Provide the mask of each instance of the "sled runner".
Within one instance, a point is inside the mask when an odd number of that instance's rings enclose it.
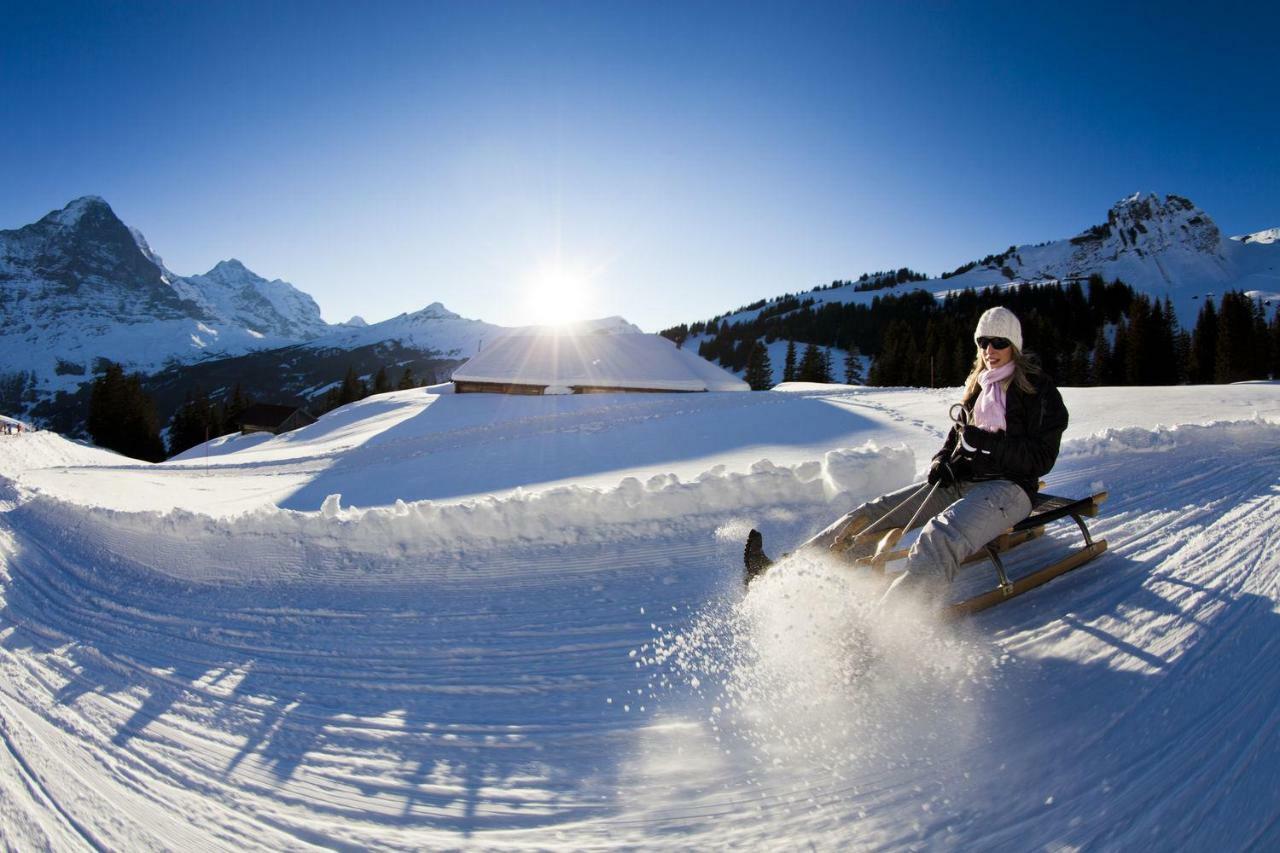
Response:
[[[961,566],[989,560],[996,572],[997,585],[992,589],[948,606],[945,611],[952,618],[979,612],[1037,587],[1092,560],[1106,549],[1106,541],[1093,539],[1084,521],[1084,517],[1096,517],[1100,506],[1109,495],[1103,491],[1078,500],[1038,492],[1033,498],[1033,507],[1029,516],[964,560]],[[1077,523],[1085,544],[1062,559],[1010,581],[1001,555],[1043,535],[1046,525],[1068,517]],[[760,533],[751,530],[744,551],[745,579],[748,583],[766,571],[773,563],[764,555]],[[850,565],[866,567],[883,574],[885,563],[907,557],[907,547],[889,550],[880,550],[875,554],[852,561]]]
[[[1106,549],[1106,540],[1093,539],[1084,521],[1084,517],[1097,517],[1100,505],[1108,498],[1108,492],[1102,491],[1085,498],[1073,499],[1039,493],[1034,496],[1032,512],[1028,517],[985,546],[983,550],[967,558],[963,564],[989,559],[997,573],[997,584],[995,588],[951,605],[947,609],[949,616],[956,617],[979,612],[1037,587],[1094,559]],[[1000,555],[1043,534],[1046,524],[1068,517],[1075,521],[1084,539],[1084,545],[1056,562],[1033,571],[1010,582]]]

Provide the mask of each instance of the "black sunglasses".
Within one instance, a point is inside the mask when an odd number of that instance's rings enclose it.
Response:
[[[984,350],[989,346],[999,350],[1003,350],[1011,347],[1011,341],[1003,337],[983,337],[976,338],[977,345],[980,350]]]

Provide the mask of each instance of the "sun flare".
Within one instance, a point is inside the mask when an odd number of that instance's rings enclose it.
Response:
[[[542,268],[532,278],[525,290],[526,313],[531,324],[542,325],[556,325],[587,319],[591,294],[589,277],[585,273],[559,265]]]

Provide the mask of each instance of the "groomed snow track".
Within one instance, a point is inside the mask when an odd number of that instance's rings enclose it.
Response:
[[[824,564],[801,566],[741,597],[738,536],[773,503],[772,526],[798,539],[832,512],[830,472],[771,468],[692,483],[630,483],[608,493],[561,493],[565,507],[538,516],[525,495],[470,510],[511,515],[512,539],[431,538],[432,518],[414,505],[353,513],[333,503],[317,514],[275,511],[219,521],[193,514],[114,513],[15,492],[4,494],[0,674],[0,841],[14,849],[597,848],[816,848],[1101,849],[1265,849],[1280,846],[1280,533],[1280,425],[1255,421],[1161,430],[1127,429],[1068,443],[1053,478],[1054,492],[1080,494],[1103,482],[1113,495],[1094,526],[1111,548],[1092,565],[944,633],[868,625],[851,577]],[[864,450],[865,488],[902,475],[893,455]],[[1030,547],[1052,550],[1054,533]]]

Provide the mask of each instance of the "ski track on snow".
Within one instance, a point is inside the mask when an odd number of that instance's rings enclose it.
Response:
[[[14,499],[0,515],[0,733],[5,846],[112,849],[366,847],[765,847],[779,843],[857,848],[1118,849],[1170,843],[1188,849],[1259,849],[1279,844],[1280,735],[1276,568],[1280,563],[1280,425],[1251,422],[1160,430],[1123,430],[1067,443],[1049,488],[1081,495],[1101,482],[1112,494],[1091,528],[1110,548],[1090,565],[949,631],[871,624],[850,573],[819,565],[790,567],[743,598],[739,578],[741,532],[762,517],[795,543],[834,513],[819,478],[765,471],[701,482],[702,496],[752,494],[752,482],[794,482],[783,505],[723,503],[696,513],[543,546],[482,539],[453,551],[373,546],[372,534],[418,523],[401,512],[297,516],[298,572],[276,580],[215,570],[234,541],[236,557],[283,558],[252,516],[216,523],[190,515],[169,517],[174,545],[144,538],[153,517],[86,510],[75,524],[66,504],[45,498]],[[638,514],[658,517],[690,496],[669,484],[627,493]],[[1062,524],[1014,555],[1026,563],[1051,558],[1079,537]],[[344,523],[357,548],[318,531]]]

